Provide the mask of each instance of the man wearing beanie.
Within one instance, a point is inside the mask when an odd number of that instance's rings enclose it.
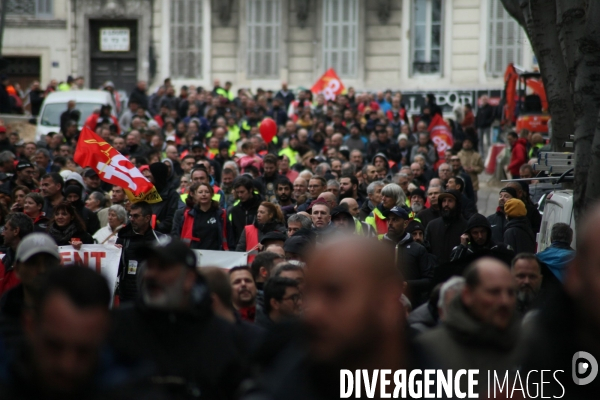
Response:
[[[523,253],[536,253],[536,245],[535,236],[527,219],[527,210],[525,204],[519,199],[514,198],[505,202],[504,207],[504,212],[508,221],[505,227],[504,238],[504,243],[514,249],[516,254]]]
[[[491,227],[492,236],[492,240],[497,243],[500,242],[504,242],[504,235],[505,227],[507,223],[506,217],[504,212],[504,208],[505,202],[510,199],[517,198],[517,193],[514,188],[506,187],[500,190],[499,195],[498,207],[495,213],[487,217]]]

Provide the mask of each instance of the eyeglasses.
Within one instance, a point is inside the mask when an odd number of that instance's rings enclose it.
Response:
[[[297,304],[302,298],[303,297],[299,294],[295,294],[288,297],[284,297],[283,296],[282,301],[288,300],[292,300],[294,304]]]

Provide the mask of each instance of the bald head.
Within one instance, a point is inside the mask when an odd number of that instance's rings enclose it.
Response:
[[[491,325],[501,330],[508,328],[513,318],[516,302],[516,296],[515,283],[508,266],[499,260],[485,257],[473,262],[467,269],[465,273],[465,284],[461,297],[462,302],[473,317],[485,324]]]
[[[268,252],[276,254],[280,256],[281,256],[282,259],[285,259],[285,252],[283,248],[279,245],[275,244],[270,244],[272,245],[267,246],[264,252]]]
[[[346,198],[342,200],[341,199],[340,205],[342,204],[346,204],[351,215],[356,218],[359,216],[360,210],[357,201],[353,198]]]
[[[506,187],[510,187],[516,190],[518,198],[522,198],[523,190],[523,189],[520,183],[516,182],[511,182],[507,184]]]
[[[324,244],[311,255],[307,264],[307,282],[305,299],[306,311],[304,318],[309,331],[311,356],[319,361],[326,362],[353,364],[359,362],[354,357],[373,356],[389,345],[394,346],[395,341],[402,337],[403,329],[403,307],[399,300],[402,294],[403,281],[394,261],[392,248],[376,240],[352,237],[343,237]]]
[[[322,199],[326,201],[331,210],[337,206],[337,199],[335,195],[333,193],[329,192],[322,192],[318,197],[318,199]]]

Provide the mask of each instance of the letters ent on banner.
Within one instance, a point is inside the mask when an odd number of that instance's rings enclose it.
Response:
[[[107,279],[112,294],[116,288],[120,258],[122,249],[112,245],[89,244],[91,245],[82,245],[81,250],[77,251],[71,246],[59,246],[58,248],[61,259],[61,264],[67,266],[77,264],[86,265],[100,273]]]

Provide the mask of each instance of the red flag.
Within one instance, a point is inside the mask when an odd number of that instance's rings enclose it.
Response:
[[[346,90],[341,80],[333,68],[331,68],[326,72],[325,72],[313,86],[311,89],[311,92],[318,94],[322,92],[327,100],[335,100],[336,96],[343,93]]]
[[[146,201],[149,203],[156,203],[162,200],[153,184],[145,178],[142,174],[131,162],[105,141],[88,128],[84,127],[81,131],[74,156],[74,161],[82,167],[89,167],[96,171],[102,180],[109,183],[123,188],[131,202]]]
[[[452,133],[449,127],[443,119],[443,118],[440,114],[436,114],[433,118],[428,128],[431,139],[436,147],[439,159],[434,166],[436,170],[440,164],[444,162],[445,156],[445,152],[453,147],[453,138]]]

